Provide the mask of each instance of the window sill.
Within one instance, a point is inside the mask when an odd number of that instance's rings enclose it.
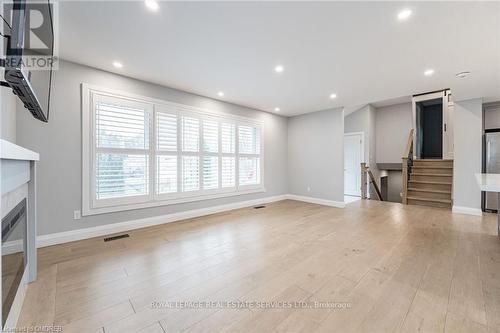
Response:
[[[88,216],[108,213],[117,212],[140,209],[164,206],[208,200],[244,195],[249,194],[266,192],[265,187],[259,187],[236,192],[232,192],[200,195],[198,196],[191,196],[177,199],[159,200],[152,201],[141,203],[124,204],[113,206],[91,208],[83,207],[82,216]]]

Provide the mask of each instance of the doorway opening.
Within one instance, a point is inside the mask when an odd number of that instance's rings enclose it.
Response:
[[[420,155],[422,159],[442,159],[443,155],[443,102],[442,98],[428,100],[415,103],[416,104],[418,127],[417,127],[420,132],[421,145],[420,146],[421,150]]]
[[[414,145],[414,159],[444,159],[449,160],[453,159],[453,103],[451,97],[451,92],[448,88],[446,90],[415,95],[412,96],[413,121],[414,135],[413,141]]]

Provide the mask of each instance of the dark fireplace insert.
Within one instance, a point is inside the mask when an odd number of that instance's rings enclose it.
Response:
[[[23,276],[26,265],[26,240],[27,236],[26,229],[27,220],[26,215],[26,199],[23,199],[20,203],[7,214],[2,220],[2,298],[2,327],[4,326]]]

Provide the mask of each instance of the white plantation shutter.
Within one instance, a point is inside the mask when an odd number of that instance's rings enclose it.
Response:
[[[222,168],[221,172],[222,182],[222,187],[225,188],[234,187],[235,185],[235,174],[236,170],[235,165],[235,157],[222,156]]]
[[[219,159],[217,156],[204,156],[203,161],[203,187],[205,190],[216,189],[219,187],[218,175],[219,175],[218,171],[218,167]]]
[[[118,154],[102,153],[97,153],[96,181],[96,197],[98,200],[133,196],[142,196],[148,194],[148,155],[142,155]]]
[[[191,117],[187,117],[183,116],[181,125],[182,145],[182,150],[185,152],[199,152],[199,138],[200,134],[199,132],[200,128],[199,123],[199,119]]]
[[[197,191],[199,190],[199,156],[182,156],[182,189],[184,192]]]
[[[204,152],[217,153],[219,148],[219,125],[217,121],[209,120],[203,120],[203,142]]]
[[[143,109],[131,106],[124,106],[120,104],[114,104],[112,100],[108,97],[96,103],[96,124],[97,148],[130,148],[147,149],[149,145],[149,114]]]
[[[177,115],[163,112],[157,112],[157,149],[160,151],[177,151]]]
[[[238,126],[239,140],[239,154],[260,154],[260,129],[255,127],[245,126]]]
[[[258,184],[260,177],[260,172],[259,157],[239,157],[239,184],[244,186],[245,185],[249,185]]]
[[[157,157],[157,194],[173,193],[177,192],[177,156],[167,155],[161,155]]]
[[[156,170],[156,194],[158,195],[176,193],[178,190],[178,159],[177,155],[178,147],[178,117],[176,113],[163,107],[158,107],[156,114],[156,141],[157,145]]]
[[[259,127],[251,126],[238,126],[239,157],[238,162],[239,174],[238,172],[239,181],[239,185],[242,186],[255,185],[260,184],[261,177],[260,170],[261,130]]]
[[[215,119],[203,119],[203,149],[202,153],[203,157],[202,173],[203,177],[203,190],[216,190],[220,187],[219,180],[219,122]]]
[[[191,107],[132,96],[116,95],[110,92],[100,92],[90,89],[84,95],[84,125],[88,126],[88,130],[84,129],[84,215],[155,206],[172,202],[184,202],[252,192],[262,190],[261,126],[237,117],[206,113]]]
[[[235,153],[235,146],[236,126],[233,124],[226,123],[222,123],[221,126],[221,137],[222,153]]]
[[[223,154],[221,160],[221,184],[222,188],[234,188],[236,184],[236,125],[231,123],[221,122],[221,148]]]
[[[113,199],[131,197],[143,197],[149,195],[149,140],[151,107],[146,104],[104,96],[99,96],[95,102],[95,153],[94,157],[95,163],[94,196],[95,200]]]

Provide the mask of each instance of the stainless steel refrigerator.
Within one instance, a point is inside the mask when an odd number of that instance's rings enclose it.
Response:
[[[485,146],[486,154],[485,158],[486,168],[486,173],[496,173],[500,174],[500,132],[486,132]],[[486,192],[485,203],[485,210],[498,210],[498,193],[492,192]]]

